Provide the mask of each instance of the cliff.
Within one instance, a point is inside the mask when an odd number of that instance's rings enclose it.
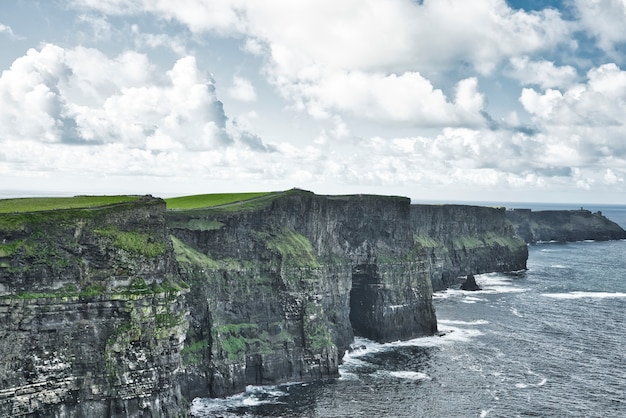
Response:
[[[104,207],[0,214],[0,373],[0,416],[12,417],[25,416],[87,417],[98,416],[183,416],[188,407],[171,375],[180,364],[180,354],[188,326],[183,295],[188,290],[180,280],[165,223],[165,202],[147,197],[128,199],[124,202]]]
[[[382,342],[433,334],[438,330],[432,300],[433,284],[440,289],[466,274],[525,268],[527,246],[515,235],[502,209],[447,205],[437,206],[411,205],[408,198],[376,196],[321,196],[296,189],[281,193],[258,194],[244,200],[166,211],[164,200],[147,197],[124,197],[113,203],[96,206],[37,211],[0,212],[0,357],[0,416],[136,416],[153,417],[186,415],[189,400],[197,396],[219,396],[240,391],[250,384],[270,384],[290,380],[311,380],[337,376],[341,358],[356,334]]]
[[[417,250],[421,259],[426,260],[431,267],[431,281],[434,290],[441,290],[458,283],[460,276],[490,272],[524,270],[528,256],[528,249],[524,241],[516,236],[512,226],[506,217],[504,208],[458,205],[413,205],[411,209],[411,225]]]
[[[337,376],[339,363],[355,332],[378,341],[388,341],[434,334],[436,329],[428,262],[416,258],[410,223],[410,201],[405,198],[373,196],[318,196],[308,192],[294,190],[241,204],[198,210],[168,212],[168,217],[182,274],[193,290],[188,296],[192,320],[187,347],[196,347],[186,362],[192,396],[209,393],[214,396],[241,390],[248,384],[269,384],[287,380],[303,380]]]
[[[535,243],[539,241],[552,241],[567,242],[589,240],[595,240],[599,241],[621,239],[626,239],[626,231],[618,225],[605,217],[601,212],[592,213],[588,210],[557,210],[535,211],[528,209],[513,209],[506,212],[507,217],[513,225],[517,234],[528,243]]]

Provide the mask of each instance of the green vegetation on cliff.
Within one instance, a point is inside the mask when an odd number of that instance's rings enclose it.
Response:
[[[245,202],[253,199],[257,199],[263,197],[273,194],[272,192],[259,192],[255,193],[240,193],[218,194],[208,194],[185,196],[166,199],[167,208],[170,210],[185,210],[205,208]]]
[[[141,196],[128,196],[120,195],[118,196],[90,196],[58,197],[27,198],[5,199],[0,199],[0,213],[11,213],[34,212],[67,209],[84,209],[130,202],[140,200]]]
[[[123,231],[111,225],[109,225],[104,228],[94,229],[95,233],[113,240],[113,246],[129,252],[137,253],[149,257],[157,257],[163,254],[167,251],[167,242],[158,240],[150,234],[144,232],[134,231]]]

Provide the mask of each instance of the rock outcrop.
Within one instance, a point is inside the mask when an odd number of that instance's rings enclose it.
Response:
[[[475,278],[473,274],[469,274],[461,285],[460,288],[461,290],[472,291],[478,291],[482,290],[480,286],[476,283]]]
[[[411,205],[408,198],[376,196],[322,196],[294,189],[234,204],[191,210],[165,212],[165,201],[148,197],[130,199],[122,203],[96,208],[0,214],[0,357],[0,416],[125,416],[164,417],[187,415],[188,401],[197,396],[220,396],[243,390],[248,384],[269,384],[289,380],[311,380],[337,376],[339,364],[355,333],[382,342],[436,334],[437,326],[432,300],[433,284],[440,289],[468,274],[523,269],[526,262],[527,246],[515,236],[501,209],[449,205],[437,206]]]
[[[506,215],[514,227],[517,234],[528,243],[535,243],[541,241],[574,242],[574,241],[593,240],[601,241],[621,239],[626,239],[626,231],[616,223],[603,216],[601,212],[594,213],[581,208],[580,210],[556,210],[534,211],[527,209],[514,209],[506,211]]]

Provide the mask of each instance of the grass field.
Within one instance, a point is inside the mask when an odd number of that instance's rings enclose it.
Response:
[[[4,199],[0,199],[0,213],[9,213],[32,212],[45,211],[63,209],[75,209],[90,208],[115,204],[134,201],[141,199],[137,196],[77,196],[75,197],[52,197],[30,198]]]
[[[217,194],[208,194],[185,196],[166,199],[167,209],[172,210],[180,210],[199,209],[238,203],[260,198],[275,194],[274,192],[254,192],[250,193],[239,193]]]

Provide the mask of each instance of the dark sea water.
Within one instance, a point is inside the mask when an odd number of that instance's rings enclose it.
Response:
[[[435,294],[439,330],[446,335],[385,344],[359,339],[354,343],[355,350],[344,357],[340,378],[321,382],[264,387],[249,387],[245,393],[224,399],[195,399],[192,406],[193,415],[200,417],[526,417],[626,417],[626,241],[607,242],[547,243],[530,246],[528,271],[477,275],[477,282],[485,289],[479,293],[449,289]],[[602,210],[604,215],[626,228],[626,206],[584,207],[593,211]],[[536,209],[573,209],[581,207],[531,206],[526,204],[518,206]]]

